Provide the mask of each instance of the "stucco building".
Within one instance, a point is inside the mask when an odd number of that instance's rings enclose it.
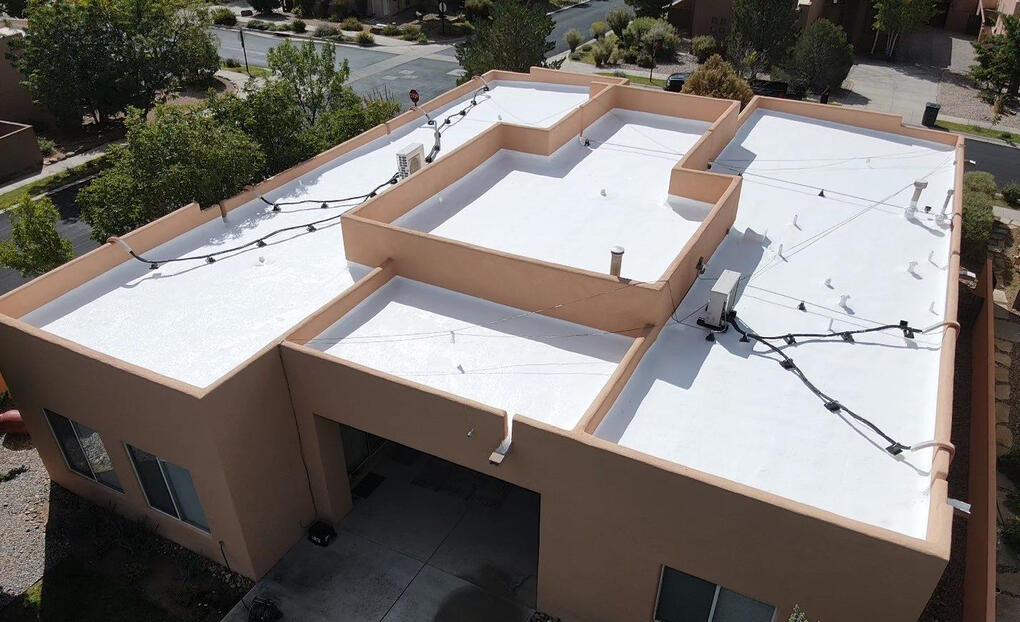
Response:
[[[742,112],[739,103],[630,87],[621,79],[533,69],[529,75],[492,71],[216,206],[186,206],[0,297],[0,365],[52,478],[77,494],[155,522],[163,535],[254,578],[265,574],[318,520],[342,525],[377,447],[394,443],[537,493],[538,531],[533,606],[567,620],[782,620],[796,603],[827,622],[918,619],[949,558],[952,513],[947,498],[959,259],[963,141],[953,134],[907,127],[894,115],[757,97]]]

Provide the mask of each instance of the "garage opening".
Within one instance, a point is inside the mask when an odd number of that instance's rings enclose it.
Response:
[[[424,564],[393,606],[394,610],[433,609],[437,619],[527,620],[536,605],[540,507],[540,494],[351,427],[339,423],[354,507],[338,526],[339,530],[349,532]]]

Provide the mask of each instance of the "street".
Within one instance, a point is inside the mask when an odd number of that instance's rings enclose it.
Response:
[[[967,170],[978,170],[990,172],[994,175],[996,182],[1000,187],[1012,181],[1020,182],[1020,148],[998,144],[976,139],[967,138],[965,145],[965,153],[967,158],[975,161],[975,165],[969,166]]]
[[[350,84],[355,91],[364,96],[387,92],[405,107],[409,106],[405,94],[412,88],[416,89],[426,101],[452,88],[463,73],[458,64],[453,44],[439,44],[404,46],[379,46],[365,48],[352,44],[335,44],[338,64],[346,59],[351,70]],[[239,30],[214,27],[211,31],[218,44],[219,55],[224,58],[235,59],[243,63],[245,49],[249,64],[261,67],[267,66],[266,56],[268,51],[285,39],[274,35],[244,30],[244,50],[242,50]],[[568,49],[563,37],[568,29],[577,28],[587,39],[591,22],[605,19],[606,13],[616,7],[625,6],[625,0],[590,0],[585,4],[571,7],[553,12],[552,17],[557,24],[549,39],[556,44],[550,55],[558,54]],[[329,44],[316,41],[317,48]]]

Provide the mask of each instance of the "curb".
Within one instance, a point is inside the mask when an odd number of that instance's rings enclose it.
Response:
[[[581,6],[585,6],[590,5],[590,0],[581,0],[581,1],[573,3],[563,7],[547,12],[546,15],[553,15],[558,13],[564,11],[575,8]]]

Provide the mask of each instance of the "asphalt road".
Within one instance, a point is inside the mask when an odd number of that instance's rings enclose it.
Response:
[[[90,227],[80,220],[80,209],[75,201],[78,190],[82,185],[59,192],[50,197],[61,214],[61,218],[56,227],[59,234],[72,242],[74,255],[79,256],[99,246],[99,244],[90,238]],[[23,279],[18,272],[4,268],[0,268],[0,294],[10,291],[31,279]],[[10,221],[7,213],[3,211],[0,215],[0,240],[10,240]]]
[[[1008,182],[1013,181],[1020,183],[1020,148],[967,138],[965,145],[965,151],[967,159],[975,161],[975,165],[968,166],[967,170],[980,170],[992,173],[1000,187]]]
[[[626,5],[625,0],[590,0],[586,4],[572,7],[555,12],[552,16],[557,25],[550,38],[557,45],[550,54],[557,54],[567,50],[568,46],[564,40],[564,36],[567,30],[574,28],[580,31],[586,40],[590,37],[589,30],[591,23],[604,19],[607,12],[615,8]]]

